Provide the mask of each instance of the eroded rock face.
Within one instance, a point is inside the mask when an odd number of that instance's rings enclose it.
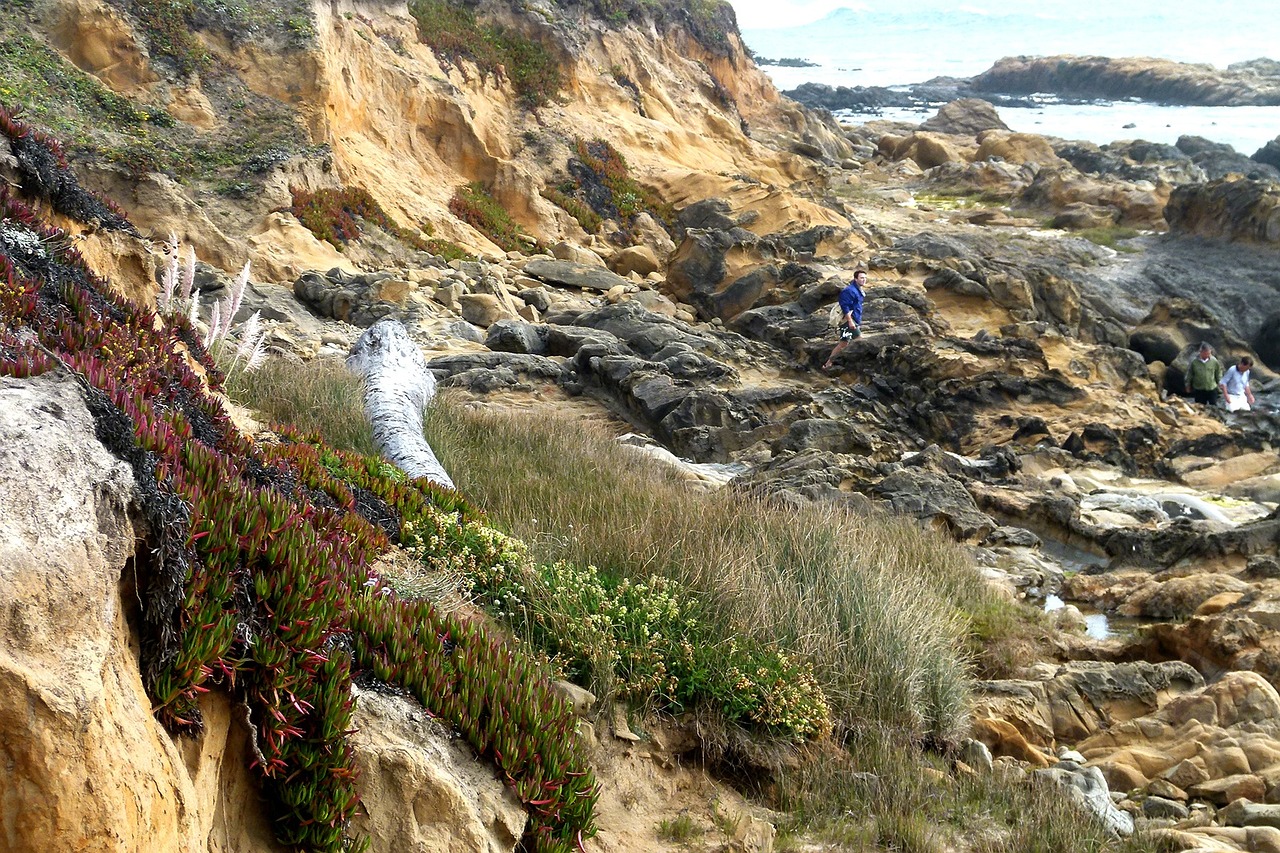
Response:
[[[47,375],[33,380],[0,379],[0,623],[5,626],[0,654],[0,753],[6,769],[2,785],[4,837],[11,850],[81,849],[159,851],[203,848],[196,816],[185,807],[196,799],[177,748],[152,716],[129,637],[121,592],[133,583],[122,571],[133,550],[133,531],[126,514],[132,488],[131,473],[96,441],[91,418],[74,383]]]
[[[488,764],[477,763],[473,754],[415,701],[408,698],[358,690],[354,723],[358,731],[352,738],[361,775],[360,791],[365,813],[353,821],[353,828],[371,838],[371,850],[381,853],[508,853],[514,849],[524,831],[527,815],[515,795],[496,780]]]

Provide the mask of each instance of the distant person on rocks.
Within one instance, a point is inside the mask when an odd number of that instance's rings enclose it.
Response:
[[[842,323],[838,326],[839,340],[822,367],[823,371],[831,369],[837,356],[846,349],[851,342],[862,334],[860,328],[864,298],[863,288],[867,279],[867,271],[859,269],[855,271],[853,279],[840,293],[838,299],[842,314]]]
[[[1255,402],[1254,396],[1249,384],[1252,362],[1251,358],[1244,356],[1239,359],[1238,363],[1227,370],[1219,386],[1223,394],[1228,412],[1250,411]]]
[[[1223,380],[1224,372],[1221,362],[1213,355],[1213,348],[1206,342],[1202,342],[1199,348],[1198,356],[1190,361],[1186,375],[1186,390],[1196,402],[1205,405],[1212,405],[1217,402],[1220,384]]]

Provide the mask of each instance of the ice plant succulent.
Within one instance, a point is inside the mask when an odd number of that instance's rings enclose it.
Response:
[[[574,717],[556,696],[540,666],[477,622],[442,616],[425,603],[399,601],[370,570],[375,560],[429,509],[468,518],[474,513],[455,494],[395,474],[379,461],[342,454],[294,434],[260,447],[236,431],[214,394],[223,378],[193,326],[179,311],[165,318],[116,296],[84,264],[63,233],[44,226],[31,209],[0,187],[0,375],[24,377],[63,367],[81,383],[101,442],[133,468],[147,545],[138,554],[142,615],[142,675],[160,721],[179,734],[201,730],[200,695],[209,690],[225,691],[248,711],[255,764],[280,842],[303,851],[339,851],[362,843],[348,836],[348,823],[359,807],[351,746],[352,677],[364,673],[410,693],[469,740],[524,803],[530,818],[524,848],[536,851],[570,851],[592,833],[596,785],[574,733]],[[180,283],[176,270],[171,285],[163,282],[169,301]]]

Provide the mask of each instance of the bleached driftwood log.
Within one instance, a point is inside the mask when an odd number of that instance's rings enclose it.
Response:
[[[365,412],[372,426],[375,442],[385,457],[412,477],[423,477],[442,486],[456,488],[423,435],[423,413],[435,395],[436,383],[419,348],[410,338],[406,329],[398,320],[388,318],[379,321],[365,331],[354,344],[346,362],[349,369],[363,377],[365,384]]]

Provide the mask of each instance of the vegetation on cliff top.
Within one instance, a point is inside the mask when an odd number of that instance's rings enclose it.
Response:
[[[255,191],[257,176],[295,153],[318,151],[308,146],[306,133],[291,107],[250,91],[234,74],[211,71],[201,80],[201,90],[218,113],[237,117],[217,134],[207,136],[174,119],[161,105],[117,94],[28,33],[17,16],[0,17],[0,102],[12,105],[21,104],[30,120],[48,129],[66,145],[69,155],[77,160],[100,160],[121,165],[134,177],[157,171],[181,181],[219,180],[242,196]]]
[[[630,21],[642,21],[648,18],[670,22],[682,26],[705,48],[716,55],[728,55],[730,48],[730,36],[738,33],[735,13],[730,3],[720,0],[556,0],[557,5],[567,8],[585,6],[597,17],[618,28]]]
[[[420,39],[443,60],[455,63],[461,60],[473,61],[483,75],[505,76],[521,99],[529,107],[536,108],[554,97],[563,85],[557,57],[544,43],[516,29],[480,21],[472,9],[449,0],[410,0],[409,10],[417,22]]]
[[[168,61],[182,77],[209,70],[215,62],[197,34],[202,30],[210,30],[226,36],[234,45],[256,37],[296,48],[307,44],[315,33],[309,5],[305,0],[272,0],[268,2],[249,2],[245,0],[110,0],[114,5],[132,14],[140,24],[152,56]]]

